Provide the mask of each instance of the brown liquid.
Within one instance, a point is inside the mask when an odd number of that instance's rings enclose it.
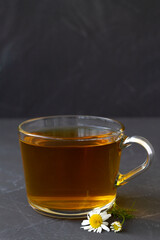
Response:
[[[93,132],[88,128],[79,127],[77,128],[51,130],[33,133],[36,135],[39,134],[47,136],[53,136],[73,138],[78,137],[80,132],[84,137],[85,141],[75,141],[71,139],[62,141],[59,140],[55,141],[39,137],[29,136],[25,137],[23,141],[20,140],[25,175],[28,200],[32,206],[57,210],[74,210],[91,209],[100,206],[104,206],[113,200],[116,195],[116,189],[114,185],[116,177],[118,173],[120,157],[121,152],[119,146],[119,142],[114,142],[98,138],[93,141],[86,137],[85,136],[86,132]]]

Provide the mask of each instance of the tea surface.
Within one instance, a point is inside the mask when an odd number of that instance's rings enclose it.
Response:
[[[33,132],[34,136],[26,136],[23,141],[20,140],[21,149],[23,161],[27,192],[28,200],[33,207],[39,206],[38,207],[57,210],[72,210],[91,209],[97,207],[106,205],[114,199],[116,195],[116,189],[114,185],[116,177],[118,173],[121,151],[119,147],[119,141],[115,142],[115,141],[103,139],[100,137],[96,137],[93,141],[89,136],[93,136],[100,132],[100,129],[85,127],[76,127],[78,128],[54,129],[48,129],[47,131]],[[63,138],[63,140],[53,139],[51,137]],[[76,137],[80,137],[83,139],[75,141]],[[105,131],[101,131],[102,136]],[[51,139],[47,139],[48,135]]]

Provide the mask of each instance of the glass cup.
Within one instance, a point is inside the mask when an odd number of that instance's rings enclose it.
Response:
[[[57,116],[43,117],[29,120],[24,122],[19,125],[19,136],[21,151],[23,162],[28,201],[32,208],[43,214],[56,217],[67,218],[78,218],[82,217],[95,208],[108,209],[115,201],[116,197],[117,187],[123,185],[149,167],[154,155],[154,150],[151,144],[145,138],[136,136],[128,137],[124,135],[124,125],[118,121],[106,118],[90,116],[69,115],[67,116]],[[144,163],[126,174],[119,173],[119,166],[122,149],[133,143],[137,143],[143,146],[147,152],[147,157]]]

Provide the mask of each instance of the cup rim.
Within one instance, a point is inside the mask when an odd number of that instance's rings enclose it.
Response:
[[[34,118],[29,119],[24,121],[19,124],[18,129],[19,133],[21,133],[28,136],[32,136],[34,137],[47,139],[54,140],[82,140],[80,141],[95,139],[102,139],[107,138],[112,136],[123,135],[123,133],[125,129],[124,125],[119,121],[111,118],[102,117],[98,116],[86,115],[53,115],[51,116],[45,116]],[[27,131],[23,129],[23,125],[28,123],[44,119],[50,119],[52,118],[69,118],[86,119],[90,119],[108,121],[116,123],[120,126],[120,129],[111,133],[102,134],[92,135],[93,136],[74,137],[70,138],[66,137],[59,137],[47,136],[40,134],[34,134],[31,132]]]

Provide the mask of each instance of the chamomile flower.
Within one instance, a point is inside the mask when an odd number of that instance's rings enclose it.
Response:
[[[90,212],[89,212],[87,216],[87,220],[83,220],[81,224],[82,226],[81,228],[85,229],[83,230],[88,230],[89,232],[93,231],[94,232],[101,233],[103,229],[104,230],[105,230],[109,232],[110,231],[109,227],[106,226],[108,226],[108,222],[105,221],[111,217],[111,214],[107,214],[107,212],[106,211],[102,212],[99,211],[101,210],[94,210]]]
[[[111,228],[112,231],[117,232],[121,231],[122,229],[122,224],[118,221],[116,221],[112,223],[110,228]]]

